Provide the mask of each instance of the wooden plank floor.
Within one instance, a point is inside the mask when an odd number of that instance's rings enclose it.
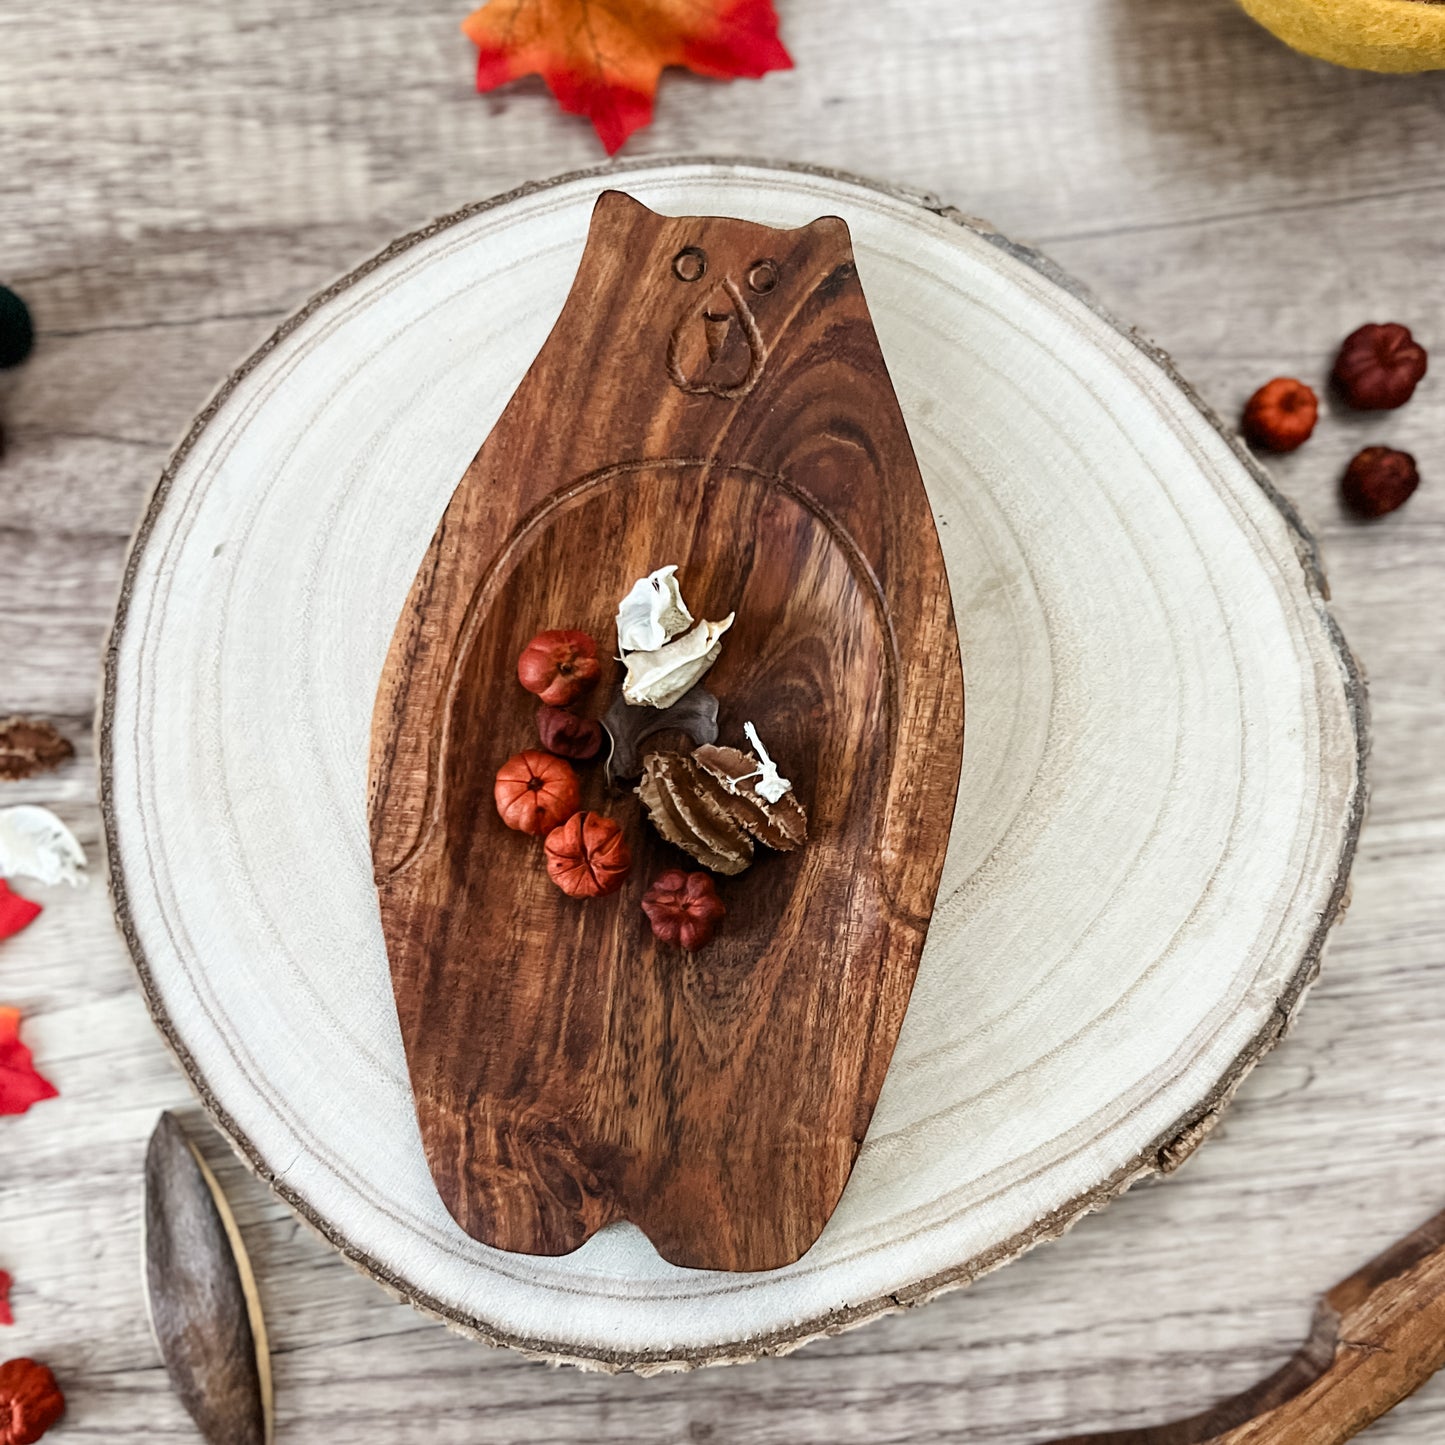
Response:
[[[669,76],[657,124],[629,153],[744,152],[832,165],[926,188],[1046,250],[1166,348],[1207,399],[1232,416],[1254,384],[1282,371],[1320,379],[1339,337],[1364,320],[1402,319],[1440,346],[1440,366],[1406,412],[1373,420],[1328,413],[1313,444],[1275,470],[1323,541],[1339,616],[1374,685],[1373,802],[1350,910],[1296,1031],[1249,1080],[1216,1138],[1170,1182],[1139,1189],[1067,1237],[961,1293],[780,1361],[647,1381],[554,1371],[450,1336],[352,1272],[216,1145],[209,1147],[253,1249],[274,1338],[280,1443],[653,1442],[1023,1442],[1187,1412],[1270,1371],[1304,1335],[1314,1295],[1445,1204],[1445,215],[1445,74],[1411,80],[1349,74],[1292,56],[1222,0],[780,0],[797,71],[728,87]],[[134,0],[126,5],[8,0],[0,10],[0,277],[30,299],[42,337],[31,364],[0,379],[10,452],[0,467],[0,708],[49,714],[80,740],[82,756],[59,777],[8,787],[4,800],[50,802],[98,852],[89,722],[101,648],[131,524],[172,443],[229,367],[305,296],[398,233],[458,204],[601,157],[585,125],[559,115],[536,83],[485,100],[473,94],[460,3],[305,0]],[[80,895],[50,890],[43,920],[0,952],[0,997],[28,1010],[36,1053],[64,1096],[0,1127],[0,1266],[16,1274],[17,1327],[0,1335],[0,1354],[46,1357],[64,1378],[72,1410],[57,1440],[186,1441],[196,1437],[167,1386],[143,1317],[138,1252],[142,1143],[162,1106],[199,1116],[147,1018],[98,880]],[[1415,450],[1427,480],[1405,513],[1370,527],[1345,518],[1334,485],[1348,455],[1374,439]],[[1445,1378],[1428,1386],[1369,1433],[1380,1445],[1445,1439]]]

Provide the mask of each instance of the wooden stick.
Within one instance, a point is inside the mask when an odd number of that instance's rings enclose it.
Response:
[[[1328,1292],[1318,1305],[1310,1334],[1298,1352],[1281,1369],[1261,1383],[1199,1415],[1153,1427],[1069,1437],[1052,1445],[1333,1445],[1348,1440],[1417,1389],[1445,1363],[1445,1214],[1444,1210]]]

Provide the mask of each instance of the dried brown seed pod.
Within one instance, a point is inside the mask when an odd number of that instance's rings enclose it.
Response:
[[[609,774],[615,778],[636,778],[643,770],[642,746],[647,740],[666,732],[678,732],[686,735],[694,745],[714,742],[718,735],[718,700],[700,684],[694,687],[668,709],[628,705],[620,690],[603,718],[603,725],[611,740],[611,755],[608,762]]]
[[[16,715],[0,721],[0,781],[15,781],[57,768],[74,755],[74,746],[48,721]]]
[[[711,780],[717,796],[722,799],[731,817],[763,844],[778,851],[792,851],[807,840],[807,815],[794,789],[789,789],[774,803],[757,792],[756,780],[760,770],[759,760],[751,754],[735,748],[706,745],[695,750],[692,756],[699,769]]]
[[[682,849],[710,870],[730,876],[743,872],[752,861],[752,845],[746,833],[726,816],[718,814],[702,803],[689,757],[681,753],[656,752],[648,754],[637,793],[654,825],[665,840]]]

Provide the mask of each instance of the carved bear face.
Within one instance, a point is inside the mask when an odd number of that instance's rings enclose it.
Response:
[[[748,395],[761,377],[774,343],[808,300],[836,274],[853,275],[853,262],[847,227],[838,217],[823,217],[801,228],[781,229],[730,218],[664,217],[621,192],[606,192],[598,199],[588,243],[589,259],[598,247],[611,253],[624,244],[641,314],[631,325],[635,337],[663,337],[662,348],[652,347],[673,385],[686,394],[738,400]],[[585,257],[579,283],[588,270]]]

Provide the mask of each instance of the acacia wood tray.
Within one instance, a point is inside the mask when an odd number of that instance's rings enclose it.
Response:
[[[469,1235],[498,1247],[536,1254],[567,1254],[615,1219],[634,1220],[672,1264],[754,1271],[792,1264],[813,1244],[836,1205],[868,1126],[914,980],[952,823],[962,746],[963,686],[944,564],[928,503],[863,297],[845,223],[831,216],[788,231],[728,218],[664,218],[615,190],[598,198],[580,267],[556,325],[451,497],[402,610],[378,692],[372,735],[371,828],[382,920],[424,1145],[445,1204]],[[722,738],[739,743],[750,720],[794,775],[811,823],[809,843],[720,882],[728,920],[719,938],[697,956],[655,945],[639,902],[663,869],[697,865],[656,835],[630,791],[608,790],[587,770],[583,803],[622,824],[634,867],[619,893],[585,903],[562,894],[545,874],[539,841],[509,831],[492,805],[493,777],[509,755],[536,744],[535,699],[518,685],[515,658],[540,628],[581,627],[603,644],[603,700],[619,685],[612,614],[636,578],[676,563],[697,617],[736,618],[705,684],[720,698]]]

